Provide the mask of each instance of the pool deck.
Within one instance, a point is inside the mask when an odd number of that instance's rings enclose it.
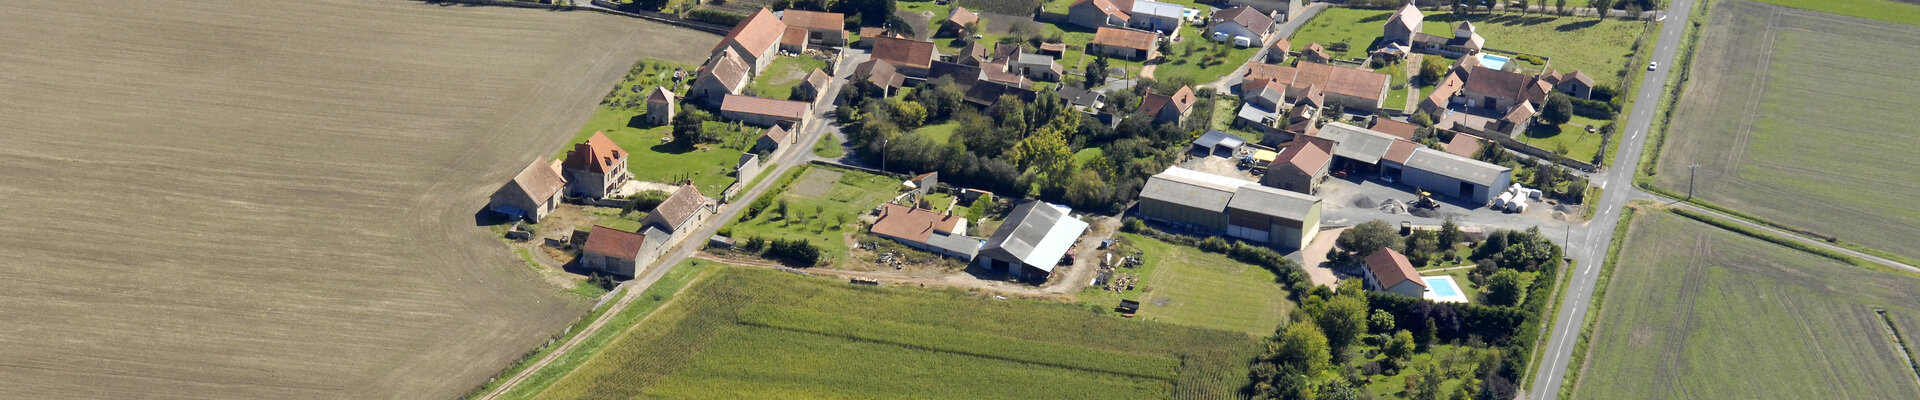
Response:
[[[1423,298],[1437,302],[1466,303],[1470,302],[1461,288],[1452,276],[1422,276],[1421,278],[1428,286],[1428,290],[1423,294]],[[1435,291],[1444,285],[1448,294],[1443,296]]]

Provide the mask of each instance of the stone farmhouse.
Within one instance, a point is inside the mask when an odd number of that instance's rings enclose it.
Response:
[[[548,162],[535,160],[516,174],[514,178],[495,191],[490,197],[489,209],[516,220],[521,219],[536,223],[557,208],[567,182],[562,174],[560,161]]]
[[[1139,109],[1141,113],[1153,117],[1154,124],[1161,124],[1172,123],[1177,124],[1184,123],[1187,117],[1191,112],[1196,101],[1195,94],[1189,86],[1183,86],[1171,95],[1167,95],[1148,92],[1142,99]]]
[[[1086,53],[1137,61],[1152,59],[1158,55],[1157,46],[1158,35],[1151,32],[1102,26],[1096,29],[1096,33],[1094,38],[1087,47]]]
[[[573,150],[569,151],[562,164],[563,174],[566,180],[568,194],[575,197],[583,197],[597,199],[608,197],[622,184],[634,178],[628,168],[628,152],[618,146],[602,132],[597,132],[583,142],[576,144]]]
[[[793,33],[800,33],[806,44],[812,45],[835,46],[845,46],[848,41],[848,33],[845,29],[845,16],[840,13],[821,12],[789,9],[782,11],[779,19],[788,27],[783,36]]]
[[[684,185],[676,190],[641,221],[643,227],[650,229],[657,229],[668,234],[676,234],[689,227],[697,225],[708,216],[717,212],[717,205],[703,195],[693,185]]]
[[[1239,6],[1214,13],[1211,19],[1210,32],[1210,37],[1223,35],[1227,38],[1240,37],[1248,38],[1256,45],[1263,43],[1274,33],[1275,20],[1265,13],[1253,8],[1245,6]]]
[[[966,236],[967,219],[899,204],[887,203],[882,206],[880,217],[870,228],[871,233],[905,244],[911,247],[970,262],[976,257],[984,242],[980,239]]]
[[[730,120],[739,121],[750,125],[768,127],[778,125],[792,127],[791,130],[799,130],[812,109],[812,103],[798,101],[780,100],[759,97],[736,95],[725,95],[720,108],[720,117]]]
[[[1309,87],[1317,87],[1324,91],[1325,100],[1328,105],[1338,105],[1350,110],[1371,112],[1379,109],[1388,92],[1390,77],[1370,70],[1310,62],[1301,62],[1294,66],[1275,65],[1260,63],[1250,63],[1241,83],[1240,91],[1244,96],[1251,88],[1257,90],[1264,86],[1276,85],[1283,88],[1287,98],[1298,98],[1306,93]]]
[[[670,235],[657,229],[648,228],[641,232],[627,232],[604,226],[595,225],[590,232],[578,260],[580,267],[589,271],[594,271],[621,278],[632,279],[640,269],[652,263],[660,254]]]

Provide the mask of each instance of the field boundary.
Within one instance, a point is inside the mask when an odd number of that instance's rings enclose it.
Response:
[[[494,6],[561,11],[587,11],[646,20],[704,32],[725,35],[731,30],[732,26],[725,26],[702,21],[688,20],[677,15],[639,11],[620,10],[618,5],[600,0],[592,0],[589,6],[531,3],[533,2],[505,0],[415,0],[428,4],[438,5],[461,4],[480,6]]]
[[[601,324],[597,330],[591,325],[576,331],[575,338],[580,341],[565,342],[564,346],[555,347],[540,364],[526,366],[503,383],[499,379],[491,380],[486,384],[493,387],[489,390],[476,389],[474,393],[462,398],[473,399],[493,399],[510,397],[516,389],[531,388],[537,389],[525,394],[529,398],[545,391],[580,367],[599,355],[601,350],[623,338],[633,327],[650,319],[654,312],[675,304],[680,291],[709,277],[713,268],[696,268],[679,268],[688,272],[692,276],[668,285],[650,285],[643,290],[623,293],[619,300],[610,304],[594,321]],[[632,308],[632,301],[649,294],[662,299],[653,302],[651,308]],[[537,382],[531,386],[524,386],[538,375],[551,369],[558,374],[548,380]],[[633,320],[618,326],[611,326],[607,324],[622,324],[613,320],[628,312],[638,313]],[[593,331],[587,337],[579,337],[578,332]],[[573,360],[561,360],[563,357],[582,355]],[[611,314],[604,313],[615,308],[621,308],[618,312]],[[622,288],[633,286],[626,283]]]
[[[1573,351],[1569,357],[1569,368],[1566,369],[1557,399],[1571,399],[1580,377],[1584,374],[1586,366],[1585,362],[1593,327],[1602,311],[1607,288],[1612,274],[1618,261],[1618,256],[1632,223],[1640,209],[1639,205],[1630,203],[1623,207],[1620,221],[1617,223],[1592,294],[1588,306],[1589,310],[1581,324],[1582,331],[1576,340]]]
[[[1916,384],[1920,384],[1920,362],[1916,362],[1913,356],[1912,350],[1885,308],[1875,308],[1875,311],[1879,316],[1899,351],[1900,358],[1907,362],[1909,368],[1913,370],[1916,380]]]

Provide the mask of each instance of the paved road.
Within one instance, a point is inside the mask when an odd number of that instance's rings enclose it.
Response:
[[[1667,9],[1677,13],[1660,23],[1659,43],[1650,59],[1664,66],[1645,74],[1624,132],[1628,135],[1622,141],[1613,164],[1615,168],[1595,176],[1592,181],[1605,189],[1601,201],[1595,205],[1600,209],[1579,237],[1568,244],[1567,254],[1578,261],[1578,270],[1566,271],[1574,274],[1560,310],[1553,323],[1543,362],[1537,370],[1533,385],[1527,392],[1532,399],[1554,399],[1558,397],[1581,326],[1585,319],[1600,269],[1620,217],[1620,209],[1626,201],[1638,198],[1632,179],[1643,150],[1646,137],[1668,78],[1689,12],[1693,9],[1693,0],[1675,0]]]
[[[659,258],[642,275],[623,283],[624,294],[597,319],[555,350],[515,375],[503,378],[508,380],[493,391],[477,398],[490,400],[497,398],[590,336],[682,261],[690,257],[727,222],[732,220],[751,202],[733,202],[722,206],[717,214],[709,217],[701,226],[687,234],[669,255]],[[833,70],[838,73],[817,102],[812,120],[789,150],[774,160],[778,164],[768,176],[778,177],[793,166],[805,163],[813,157],[812,147],[833,124],[831,100],[835,98],[856,64],[866,58],[866,53],[848,48],[851,55],[842,58]],[[756,198],[765,192],[776,179],[764,179],[738,197],[742,199]]]
[[[1274,42],[1285,38],[1289,38],[1302,26],[1323,11],[1328,5],[1324,3],[1311,3],[1304,6],[1299,16],[1293,17],[1276,29],[1271,38],[1263,43],[1258,51],[1252,56],[1251,60],[1265,60],[1268,52]],[[1215,81],[1202,84],[1202,86],[1214,88],[1216,93],[1230,93],[1231,88],[1239,84],[1247,69],[1247,64],[1243,64],[1231,73]],[[1302,43],[1292,43],[1297,46],[1306,46]]]

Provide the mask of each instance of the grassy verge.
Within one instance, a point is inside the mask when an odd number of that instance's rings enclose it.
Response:
[[[606,323],[599,330],[565,353],[558,356],[546,366],[503,394],[502,398],[517,399],[530,398],[540,393],[596,354],[609,343],[622,336],[639,321],[649,315],[691,282],[705,275],[706,267],[692,260],[686,260],[668,272]],[[584,318],[568,331],[576,334],[601,313],[607,311],[603,308],[588,318]],[[487,390],[477,390],[474,394],[485,393]],[[524,370],[524,365],[516,367]],[[559,340],[553,343],[565,342]]]
[[[778,168],[778,164],[765,164],[762,168],[761,172],[757,175],[737,192],[736,196],[747,193],[752,188],[768,176],[775,170]],[[729,201],[737,201],[738,197],[731,199],[726,199]]]
[[[1750,237],[1850,264],[1863,267],[1882,267],[1877,264],[1855,257],[1781,236],[1771,234],[1749,226],[1724,220],[1705,213],[1683,208],[1674,208],[1669,211],[1676,214]]]
[[[1559,399],[1570,399],[1584,367],[1584,362],[1591,337],[1593,327],[1598,318],[1603,302],[1606,289],[1618,260],[1618,256],[1632,222],[1640,208],[1632,203],[1622,210],[1622,218],[1616,226],[1590,300],[1587,313],[1581,325],[1581,331],[1569,360],[1560,388]]]
[[[835,159],[840,158],[844,156],[844,150],[835,135],[829,134],[824,136],[814,147],[815,154],[821,157]]]

